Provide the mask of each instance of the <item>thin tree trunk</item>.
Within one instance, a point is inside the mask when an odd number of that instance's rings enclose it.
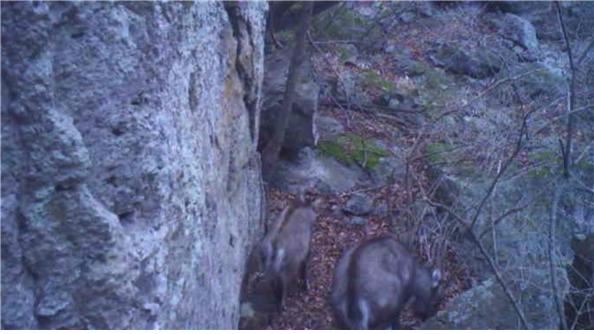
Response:
[[[284,140],[290,114],[292,113],[292,108],[295,98],[295,92],[297,84],[300,81],[302,64],[305,58],[305,39],[312,15],[313,2],[304,2],[303,9],[302,19],[297,33],[295,46],[289,66],[285,91],[284,93],[283,102],[280,113],[276,118],[273,134],[271,140],[267,143],[262,152],[263,160],[263,167],[266,172],[273,170],[278,160],[279,156]]]
[[[558,0],[555,4],[561,29],[564,39],[566,45],[570,68],[570,84],[568,92],[567,119],[567,126],[565,146],[563,153],[564,178],[569,178],[570,174],[571,162],[572,138],[574,123],[574,117],[572,113],[575,105],[575,68],[572,51],[561,11],[561,10]]]

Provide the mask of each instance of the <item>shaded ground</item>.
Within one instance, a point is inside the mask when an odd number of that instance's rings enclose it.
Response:
[[[335,196],[329,195],[324,197],[325,205],[318,213],[318,218],[314,227],[310,260],[308,264],[308,275],[310,282],[310,290],[305,293],[294,291],[287,300],[287,309],[282,313],[273,315],[271,323],[266,329],[330,329],[334,327],[332,314],[329,303],[329,298],[334,268],[340,254],[347,248],[361,241],[386,233],[394,233],[398,235],[408,232],[411,227],[395,210],[395,214],[388,217],[373,215],[367,217],[367,223],[363,225],[347,224],[348,217],[339,212],[352,191]],[[440,305],[444,306],[448,299],[469,287],[469,274],[464,266],[456,262],[455,258],[449,249],[442,270],[446,283],[444,287],[444,299]],[[387,199],[392,208],[405,207],[408,195],[402,185],[394,184],[378,188],[362,190],[375,199],[375,204]],[[293,195],[272,189],[267,189],[269,217],[275,218]],[[401,325],[405,328],[414,328],[420,323],[407,309],[402,316]],[[353,128],[365,129],[368,118],[358,114],[353,114]],[[379,128],[373,132],[382,132]]]
[[[399,236],[413,233],[413,224],[403,211],[419,198],[419,184],[426,188],[428,183],[426,161],[418,160],[411,167],[420,178],[419,183],[406,186],[402,180],[378,188],[357,189],[344,193],[325,196],[325,206],[319,211],[314,230],[308,272],[310,290],[305,293],[295,291],[288,297],[286,311],[273,314],[269,325],[260,328],[273,329],[334,329],[332,313],[329,304],[329,298],[334,267],[341,253],[347,248],[361,241],[386,233],[393,233]],[[386,42],[411,51],[412,58],[430,68],[426,55],[435,42],[453,39],[472,41],[484,35],[474,18],[453,13],[449,18],[418,20],[412,23],[394,25]],[[322,96],[324,107],[320,107],[320,114],[330,116],[340,121],[347,132],[356,134],[367,139],[379,139],[390,145],[403,148],[411,147],[418,135],[415,128],[405,126],[411,122],[402,122],[402,115],[376,114],[360,110],[348,112],[338,107],[328,107],[329,96]],[[409,92],[417,89],[417,82],[404,75],[398,75],[394,69],[397,64],[392,55],[380,52],[370,55],[361,50],[356,64],[347,64],[342,61],[339,54],[340,42],[333,46],[330,42],[330,47],[318,48],[312,57],[317,75],[327,79],[348,71],[362,74],[374,72],[384,81],[389,81],[398,91]],[[470,287],[471,274],[464,264],[457,262],[453,249],[447,246],[440,268],[443,274],[443,288],[444,298],[440,305],[440,309],[454,296]],[[349,218],[340,211],[351,192],[356,190],[364,192],[372,198],[376,206],[383,202],[388,205],[388,215],[373,215],[367,216],[367,223],[362,225],[348,224]],[[429,95],[431,105],[438,104],[444,106],[466,98],[471,90],[446,87],[439,76],[433,84],[439,86],[435,95]],[[274,219],[293,195],[267,188],[269,218]],[[416,328],[421,322],[407,308],[401,317],[401,326],[406,329]],[[367,87],[358,87],[372,102],[386,92],[375,84]],[[479,86],[474,87],[474,93],[483,89]],[[431,78],[425,75],[427,83]]]
[[[326,208],[319,215],[315,227],[312,241],[311,256],[308,266],[308,274],[310,289],[305,293],[294,291],[287,300],[287,309],[283,312],[273,316],[271,323],[266,329],[330,329],[334,327],[329,301],[334,266],[343,250],[363,240],[379,235],[392,232],[389,221],[370,216],[366,225],[350,225]],[[468,274],[464,267],[455,261],[454,256],[447,256],[445,265],[442,269],[445,278],[449,278],[445,285],[445,298],[441,305],[445,304],[449,298],[459,293],[468,287]],[[269,202],[271,206],[278,207],[280,203],[286,203],[290,195],[271,190],[269,194]],[[419,320],[413,317],[409,312],[404,312],[401,323],[404,328],[413,328],[419,324]],[[342,202],[342,198],[329,198],[329,205],[336,204]]]
[[[526,105],[526,96],[539,96],[538,102],[547,105],[546,99],[556,94],[557,81],[553,72],[543,71],[551,75],[531,77],[526,65],[536,61],[531,49],[514,47],[507,34],[497,30],[492,17],[481,17],[481,4],[441,6],[433,14],[405,13],[399,9],[416,5],[412,3],[367,3],[360,2],[339,5],[371,14],[362,18],[350,13],[328,15],[330,23],[324,22],[311,31],[312,57],[315,78],[322,88],[320,114],[340,121],[345,133],[373,145],[379,141],[379,146],[392,154],[396,165],[405,166],[406,161],[412,162],[406,173],[399,173],[394,182],[375,188],[354,189],[348,192],[325,196],[325,206],[319,210],[313,236],[308,272],[311,289],[306,292],[295,292],[288,297],[286,310],[272,315],[271,320],[252,329],[334,329],[329,302],[332,277],[337,259],[345,249],[363,240],[385,233],[393,233],[402,239],[415,241],[411,249],[424,260],[436,234],[442,234],[445,245],[443,261],[439,267],[443,272],[444,296],[440,307],[471,286],[471,282],[482,278],[484,265],[477,265],[478,251],[462,247],[451,231],[431,230],[429,237],[420,233],[418,227],[441,225],[425,222],[426,208],[418,210],[424,198],[431,198],[449,205],[443,193],[456,193],[455,185],[437,193],[428,180],[430,172],[435,181],[441,166],[448,164],[480,191],[481,182],[498,173],[509,147],[515,146],[517,121],[526,111],[537,107]],[[556,152],[539,143],[534,147],[520,149],[516,159],[519,170],[515,176],[536,171],[546,176],[546,165],[552,172],[558,162],[545,156],[556,156]],[[377,211],[366,217],[364,224],[352,224],[350,217],[341,210],[352,191],[363,192],[374,201],[374,208],[387,207],[384,213]],[[541,130],[562,133],[563,122],[554,122],[563,110],[559,102],[551,103],[540,118],[534,117],[533,122],[544,122],[535,135],[547,138]],[[289,201],[291,195],[267,187],[268,216],[273,219]],[[481,64],[499,58],[497,75],[474,75],[474,63]],[[446,51],[452,48],[463,52],[462,61],[454,60],[455,64],[467,62],[467,68],[450,67]],[[545,43],[539,46],[545,57],[537,63],[558,64],[558,59]],[[420,322],[406,310],[400,322],[405,329],[419,328]],[[380,7],[394,5],[395,9],[390,17],[377,16]],[[343,152],[331,152],[319,144],[319,149],[340,159]],[[526,310],[545,307],[525,301]],[[576,131],[575,139],[584,142],[584,132]],[[382,25],[381,29],[369,29],[369,22]],[[473,297],[463,305],[475,305],[478,301]],[[510,256],[518,258],[512,246]],[[479,322],[490,318],[478,315]],[[351,159],[361,167],[360,159]],[[364,38],[356,37],[364,30]],[[480,51],[488,51],[490,58]],[[470,200],[467,209],[473,208]]]

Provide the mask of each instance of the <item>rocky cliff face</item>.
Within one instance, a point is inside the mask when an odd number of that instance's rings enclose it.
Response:
[[[266,3],[243,3],[226,7],[221,3],[176,2],[172,3],[2,3],[2,328],[236,328],[239,315],[239,291],[246,255],[260,229],[261,197],[259,159],[256,150],[261,85],[263,73],[263,38]]]

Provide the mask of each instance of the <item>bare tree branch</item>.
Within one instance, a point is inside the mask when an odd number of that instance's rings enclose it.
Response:
[[[571,326],[569,329],[574,330],[577,325],[581,315],[588,301],[588,298],[583,298],[580,304],[579,308],[575,308],[575,305],[572,306],[574,306],[575,316]]]
[[[489,254],[484,247],[481,241],[480,241],[468,222],[453,212],[449,207],[433,202],[425,197],[425,201],[430,205],[435,207],[439,207],[445,210],[465,226],[472,240],[479,249],[491,269],[504,292],[510,301],[522,324],[525,329],[530,329],[530,328],[518,303],[505,282],[497,266]]]
[[[515,298],[507,286],[501,275],[497,266],[474,231],[474,227],[479,217],[486,202],[492,193],[499,180],[513,161],[520,151],[522,147],[523,140],[527,126],[527,121],[531,114],[538,109],[534,109],[525,113],[522,119],[522,123],[514,151],[503,165],[490,185],[485,195],[481,201],[471,221],[468,222],[454,212],[447,206],[430,201],[425,195],[425,201],[430,205],[442,208],[465,226],[472,240],[476,245],[487,262],[495,275],[497,280],[516,311],[524,328],[529,329],[529,326],[521,309]]]
[[[424,192],[424,200],[430,205],[444,209],[464,226],[469,234],[472,240],[479,249],[491,269],[506,295],[512,304],[524,328],[528,329],[530,328],[518,303],[505,282],[497,266],[474,231],[474,227],[479,217],[486,202],[492,193],[499,180],[521,150],[523,141],[527,127],[527,121],[531,114],[539,109],[535,108],[533,110],[526,112],[522,118],[522,123],[514,151],[506,161],[495,177],[478,207],[470,223],[455,213],[449,207],[432,201],[427,196]],[[420,186],[421,192],[425,190]]]
[[[480,99],[497,87],[507,82],[512,81],[512,82],[536,72],[541,71],[538,69],[534,69],[536,70],[532,70],[517,74],[517,75],[512,76],[501,79],[492,84],[484,90],[478,95],[474,97],[473,97],[471,101],[468,101],[466,105],[469,105]]]
[[[487,192],[481,201],[470,223],[470,228],[472,229],[476,223],[484,205],[492,193],[500,178],[511,164],[517,155],[521,151],[524,136],[527,126],[527,121],[529,117],[536,109],[534,109],[526,113],[523,117],[519,135],[516,144],[515,148],[513,152],[503,165],[492,182],[487,191]]]

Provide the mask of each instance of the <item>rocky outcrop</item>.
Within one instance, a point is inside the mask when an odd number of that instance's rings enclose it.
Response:
[[[263,34],[266,3],[243,3],[225,8],[222,3],[183,2],[167,3],[120,2],[112,3],[2,3],[2,328],[236,328],[239,317],[239,288],[248,251],[260,230],[261,198],[259,158],[256,152],[258,110],[263,72]]]
[[[513,14],[506,14],[502,20],[503,24],[499,28],[503,38],[509,39],[527,49],[533,51],[538,48],[538,41],[534,27],[528,20]]]
[[[498,329],[521,328],[520,321],[505,294],[494,278],[489,279],[457,296],[447,304],[446,311],[442,311],[421,326],[422,329],[473,329],[477,328],[484,329]],[[535,312],[529,312],[526,316],[533,329],[549,329],[558,327],[559,317],[553,313]],[[553,300],[549,298],[544,294],[538,297],[529,294],[526,303],[533,303],[547,310],[554,310]],[[542,282],[546,281],[549,277],[542,277]]]
[[[487,13],[482,17],[487,26],[494,31],[496,31],[510,50],[516,53],[518,60],[525,62],[535,62],[539,57],[539,42],[537,37],[537,33],[535,28],[529,20],[514,14],[508,13],[504,15],[491,13]],[[496,54],[500,54],[502,51],[496,51]]]

